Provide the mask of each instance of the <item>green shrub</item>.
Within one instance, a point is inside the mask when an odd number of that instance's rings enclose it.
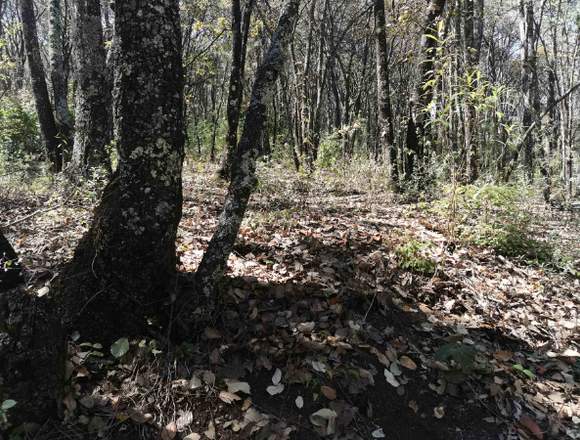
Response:
[[[436,209],[440,212],[446,209],[448,214],[448,220],[451,226],[450,230],[458,232],[459,239],[479,245],[492,248],[499,254],[509,257],[517,257],[540,262],[548,262],[552,260],[553,251],[550,245],[534,237],[532,217],[525,207],[525,200],[534,196],[529,188],[521,186],[509,185],[485,185],[481,186],[467,185],[455,187],[451,189],[447,198],[437,205]]]
[[[396,249],[396,253],[399,261],[399,267],[406,270],[410,270],[414,272],[428,276],[434,275],[437,265],[433,259],[426,255],[426,251],[433,246],[429,243],[422,242],[414,239],[411,239]]]
[[[5,172],[10,172],[14,170],[23,168],[35,161],[40,159],[42,154],[42,146],[40,139],[36,116],[32,113],[27,111],[16,101],[9,99],[3,99],[0,103],[0,167]]]
[[[316,168],[321,169],[327,169],[334,168],[342,157],[342,148],[340,140],[337,134],[331,134],[323,139],[319,147],[316,164]]]

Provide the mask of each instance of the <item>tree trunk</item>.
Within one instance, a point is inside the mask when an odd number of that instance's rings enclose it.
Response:
[[[257,183],[255,172],[256,168],[256,161],[259,156],[260,141],[265,124],[268,94],[272,92],[285,62],[285,53],[298,17],[300,0],[289,0],[278,24],[277,29],[272,38],[271,45],[267,54],[257,71],[249,107],[246,113],[244,127],[241,139],[236,151],[232,169],[232,178],[222,212],[220,216],[217,230],[213,236],[196,274],[197,282],[200,289],[206,296],[211,304],[213,300],[210,296],[214,294],[216,283],[223,275],[226,268],[228,258],[231,253],[251,195]]]
[[[71,136],[73,128],[73,123],[68,106],[68,81],[65,69],[64,46],[64,32],[62,18],[61,0],[50,0],[50,20],[49,37],[50,59],[50,75],[52,87],[52,95],[54,107],[54,116],[62,146],[64,151],[69,151],[71,143]]]
[[[233,156],[238,143],[238,130],[243,96],[243,92],[245,64],[248,37],[254,0],[248,0],[242,15],[241,0],[232,0],[232,66],[231,70],[227,111],[228,131],[226,141],[226,149],[223,156],[219,174],[221,178],[226,179],[230,177]]]
[[[388,55],[386,35],[386,30],[385,7],[384,0],[375,0],[374,8],[375,18],[376,55],[377,59],[376,63],[377,73],[377,86],[378,128],[379,136],[380,154],[388,154],[391,185],[394,189],[398,189],[398,175],[397,152],[396,146],[394,140],[394,132],[393,115],[390,94],[390,82],[388,62]]]
[[[101,6],[99,0],[75,0],[74,5],[74,27],[73,31],[74,51],[74,62],[77,84],[75,110],[76,123],[72,162],[72,172],[85,174],[90,167],[103,166],[110,170],[110,161],[106,149],[111,139],[112,120],[110,83],[107,78],[106,55],[103,38],[103,31],[101,19]]]
[[[85,341],[109,343],[121,336],[141,335],[149,326],[148,319],[161,315],[165,303],[175,291],[175,237],[181,214],[182,196],[181,177],[183,154],[183,84],[179,0],[137,0],[115,3],[115,74],[114,113],[119,163],[115,176],[106,188],[90,229],[81,241],[72,260],[51,288],[49,294],[39,298],[28,292],[17,292],[12,295],[0,295],[0,394],[18,402],[18,411],[10,415],[13,422],[42,422],[55,414],[62,399],[64,380],[67,333],[78,330]]]
[[[44,73],[37,33],[36,22],[32,0],[20,0],[20,10],[27,60],[29,68],[33,93],[41,132],[45,146],[47,157],[50,164],[50,168],[52,172],[60,172],[62,169],[62,155],[61,144],[58,138],[58,132],[49,95]]]
[[[411,176],[417,163],[423,161],[425,150],[425,144],[429,142],[429,136],[426,130],[426,124],[424,111],[432,101],[434,88],[432,82],[435,78],[434,66],[435,66],[436,49],[438,45],[438,23],[443,13],[446,2],[446,0],[430,0],[426,16],[424,20],[423,31],[420,50],[420,58],[421,62],[419,70],[419,84],[415,91],[415,95],[411,102],[411,116],[408,123],[407,131],[414,130],[416,134],[407,134],[407,139],[406,154],[415,156],[415,158],[406,161],[413,168],[406,170],[406,177]]]
[[[100,206],[96,210],[92,226],[77,248],[74,259],[63,276],[65,294],[63,298],[68,304],[67,311],[79,309],[77,305],[91,303],[75,316],[68,316],[68,324],[85,329],[83,337],[103,338],[103,321],[110,326],[109,333],[132,334],[142,331],[148,319],[157,315],[174,292],[176,261],[175,241],[182,210],[182,169],[184,152],[183,101],[183,77],[181,59],[181,35],[177,0],[142,0],[115,3],[114,80],[114,118],[119,167],[104,192]],[[73,276],[86,273],[79,279]]]
[[[21,266],[16,253],[11,245],[0,230],[0,292],[2,292],[15,287],[22,282]]]

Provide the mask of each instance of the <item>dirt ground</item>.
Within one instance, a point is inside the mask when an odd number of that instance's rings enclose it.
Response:
[[[579,337],[580,280],[560,270],[497,255],[492,249],[449,241],[447,221],[424,204],[403,204],[371,179],[330,175],[290,180],[283,169],[261,170],[261,181],[229,265],[228,278],[222,287],[219,318],[213,322],[199,321],[199,331],[178,343],[144,334],[142,341],[131,341],[120,357],[76,335],[71,339],[70,382],[65,402],[66,421],[48,423],[28,438],[195,439],[406,439],[411,440],[580,439]],[[54,278],[87,227],[97,194],[86,189],[62,190],[50,199],[43,191],[19,191],[7,185],[0,189],[0,223],[25,263],[30,294],[38,294]],[[184,213],[178,238],[182,295],[192,294],[191,278],[214,229],[225,186],[214,179],[214,169],[199,166],[186,177]],[[537,207],[536,215],[541,233],[551,237],[574,258],[578,258],[580,229],[577,215]],[[428,243],[429,259],[436,264],[431,274],[402,267],[398,248],[412,240]]]

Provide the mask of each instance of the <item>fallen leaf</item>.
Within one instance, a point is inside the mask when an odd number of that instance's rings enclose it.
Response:
[[[336,390],[328,386],[322,386],[320,389],[321,393],[329,400],[334,400],[337,398],[337,394]]]
[[[402,356],[399,360],[400,365],[401,365],[405,368],[411,370],[415,370],[417,369],[417,365],[410,357],[406,356]]]
[[[112,344],[110,351],[113,356],[118,359],[125,355],[129,350],[130,346],[129,347],[129,342],[127,338],[121,338]]]
[[[298,396],[295,401],[297,408],[302,409],[304,405],[304,401],[302,396]]]
[[[310,420],[313,425],[317,427],[321,428],[323,435],[331,435],[335,433],[336,427],[336,423],[337,413],[329,408],[324,408],[310,415]]]
[[[280,369],[276,369],[274,374],[272,378],[272,382],[274,385],[278,385],[281,381],[282,377],[282,373]]]
[[[216,436],[215,424],[211,421],[208,426],[208,430],[204,432],[204,435],[209,438],[207,439],[214,440]]]
[[[386,437],[382,428],[381,428],[372,432],[371,436],[373,437],[371,438],[386,438]]]
[[[384,372],[385,377],[388,383],[394,387],[396,388],[400,386],[400,383],[391,372],[387,369],[385,369]]]
[[[246,382],[230,381],[226,381],[227,386],[228,388],[228,392],[233,393],[242,392],[246,394],[251,394],[250,387],[250,385]]]
[[[519,424],[521,425],[539,440],[542,440],[544,437],[543,431],[536,422],[529,416],[524,414],[519,420]]]
[[[214,328],[206,327],[204,333],[207,339],[212,340],[221,339],[222,337],[221,333],[216,329]]]
[[[284,391],[284,385],[282,384],[277,384],[279,385],[275,385],[267,387],[267,392],[272,396],[280,394]]]
[[[193,422],[193,413],[190,411],[180,411],[180,415],[176,422],[177,432],[181,432],[188,426]]]
[[[192,433],[184,437],[184,440],[201,440],[201,436],[199,434],[195,433]]]
[[[231,404],[236,401],[238,401],[242,399],[237,395],[236,394],[224,391],[219,392],[219,397],[224,403]]]
[[[170,423],[164,427],[161,433],[161,439],[164,440],[172,440],[176,437],[177,431],[177,426],[175,422]]]
[[[433,411],[434,415],[437,419],[442,419],[445,415],[445,408],[442,406],[438,406],[440,407],[435,407]]]

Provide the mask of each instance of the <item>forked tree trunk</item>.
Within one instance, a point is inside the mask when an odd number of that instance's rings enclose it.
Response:
[[[210,303],[214,302],[213,296],[216,283],[223,275],[235,242],[251,196],[257,183],[256,172],[256,161],[260,153],[260,142],[266,119],[267,97],[272,91],[283,67],[286,58],[285,54],[299,13],[300,0],[289,0],[279,21],[277,29],[272,38],[271,45],[266,56],[257,71],[250,103],[246,115],[242,136],[235,154],[232,170],[232,178],[217,228],[204,255],[196,275],[198,287],[208,298]]]
[[[159,316],[175,287],[176,252],[175,245],[177,226],[181,216],[182,194],[181,178],[184,138],[182,117],[183,85],[179,0],[135,0],[131,2],[115,2],[115,90],[114,111],[119,163],[117,173],[104,192],[100,206],[96,209],[92,226],[79,245],[74,256],[48,294],[40,298],[26,292],[0,297],[0,395],[18,401],[18,410],[11,414],[11,422],[43,422],[55,413],[61,397],[66,352],[65,335],[76,329],[80,332],[82,340],[107,343],[119,337],[140,334],[148,327],[147,319]]]
[[[226,148],[223,155],[219,173],[221,178],[226,179],[230,178],[232,162],[238,142],[238,131],[243,95],[243,91],[245,71],[245,63],[247,48],[247,43],[254,0],[247,0],[242,12],[241,0],[232,0],[232,67],[231,69],[227,110],[228,131],[226,139]]]
[[[44,72],[38,39],[36,22],[32,0],[20,0],[20,11],[26,52],[26,56],[30,73],[32,89],[39,122],[40,129],[43,139],[47,156],[50,166],[51,171],[59,173],[62,169],[62,157],[61,144],[58,138],[58,132],[50,99]]]
[[[114,80],[114,118],[119,167],[104,192],[101,204],[96,210],[92,226],[79,245],[74,258],[63,277],[65,291],[64,300],[69,303],[68,311],[90,302],[78,316],[69,316],[70,325],[86,327],[85,336],[103,337],[103,322],[107,322],[112,332],[129,334],[141,331],[147,320],[161,310],[175,288],[176,262],[175,238],[182,211],[182,169],[184,153],[183,106],[183,77],[181,59],[181,35],[177,0],[140,0],[115,3]]]
[[[101,9],[100,0],[75,0],[74,5],[74,27],[73,31],[74,51],[74,61],[77,83],[75,110],[76,123],[72,161],[72,172],[84,174],[92,167],[103,166],[110,169],[110,161],[107,155],[106,148],[111,139],[112,120],[110,83],[107,77],[106,58],[101,17]]]

